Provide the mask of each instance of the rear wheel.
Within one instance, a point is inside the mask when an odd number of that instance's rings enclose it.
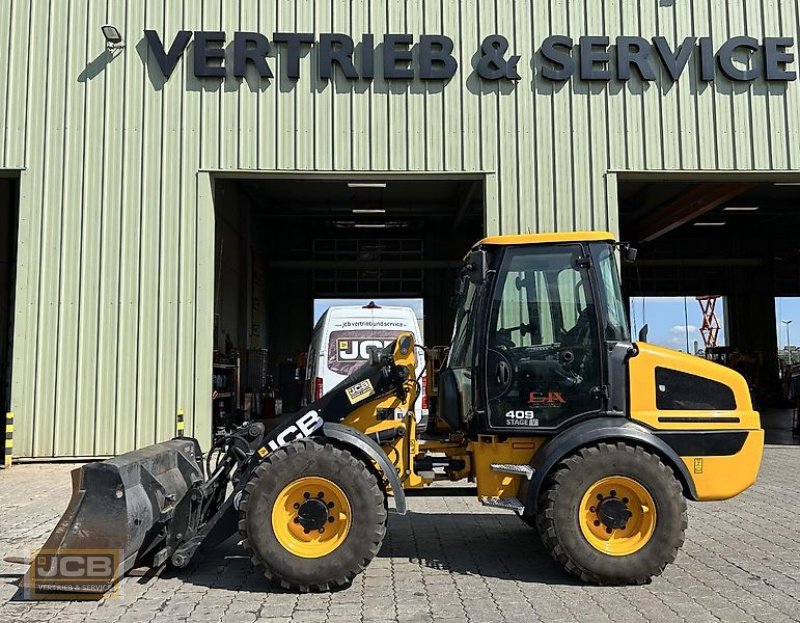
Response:
[[[345,450],[309,439],[294,442],[270,455],[254,471],[244,490],[240,506],[239,529],[252,560],[270,580],[292,590],[327,590],[349,584],[356,575],[363,571],[379,550],[386,531],[387,512],[384,494],[375,476],[364,463]]]
[[[585,448],[560,463],[554,470],[539,499],[536,523],[544,544],[553,557],[571,573],[586,581],[602,584],[643,584],[662,572],[668,563],[673,562],[683,542],[687,521],[686,503],[682,490],[673,473],[657,456],[637,446],[604,443],[594,447]]]

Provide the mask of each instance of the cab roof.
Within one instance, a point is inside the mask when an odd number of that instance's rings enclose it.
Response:
[[[490,236],[478,242],[476,246],[491,245],[503,246],[512,245],[567,243],[594,242],[607,241],[611,242],[615,240],[615,236],[612,233],[603,231],[572,231],[574,232],[547,233],[516,235],[510,235]]]

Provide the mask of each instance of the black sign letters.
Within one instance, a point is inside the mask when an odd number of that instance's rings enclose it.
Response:
[[[234,78],[244,78],[251,66],[261,79],[274,79],[273,56],[281,56],[281,67],[287,79],[297,81],[301,76],[301,58],[309,52],[317,54],[317,62],[312,64],[320,80],[331,81],[336,73],[347,80],[371,80],[375,78],[376,59],[382,69],[382,78],[392,81],[450,81],[459,70],[452,39],[444,35],[390,33],[383,35],[380,46],[372,33],[363,33],[357,46],[351,35],[340,33],[320,33],[318,41],[312,33],[274,32],[271,39],[259,32],[235,32],[231,41],[223,31],[178,31],[168,46],[155,30],[145,30],[144,37],[163,76],[168,80],[193,39],[192,59],[194,76],[205,79],[223,78],[230,72]],[[767,37],[762,40],[747,36],[734,37],[716,46],[710,37],[687,37],[674,48],[663,35],[649,40],[638,36],[621,36],[612,41],[606,36],[580,36],[577,41],[566,35],[551,35],[541,43],[534,66],[537,77],[554,83],[574,79],[597,82],[640,80],[654,81],[661,77],[673,81],[680,80],[694,59],[699,82],[713,82],[719,74],[731,81],[746,82],[757,80],[790,82],[797,80],[797,72],[790,68],[795,62],[794,39],[787,37]],[[474,72],[485,81],[520,81],[520,56],[514,54],[507,38],[494,33],[480,40],[474,62]]]

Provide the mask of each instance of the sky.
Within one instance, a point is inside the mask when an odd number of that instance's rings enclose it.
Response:
[[[639,330],[644,324],[648,324],[648,343],[688,352],[694,352],[696,340],[699,349],[704,349],[704,342],[700,332],[703,320],[700,304],[695,297],[636,297],[631,299],[631,326],[633,338],[637,338]],[[718,347],[726,345],[725,332],[724,304],[723,299],[718,299],[716,306],[716,314],[721,328],[717,343]]]
[[[643,324],[647,323],[649,327],[648,342],[654,344],[685,351],[687,350],[687,333],[690,353],[694,351],[694,340],[698,341],[699,347],[703,349],[703,342],[699,329],[702,324],[702,314],[699,304],[694,297],[641,297],[631,299],[631,316],[632,334],[635,338]],[[787,339],[786,325],[781,321],[791,321],[789,328],[789,335],[792,345],[798,345],[800,341],[800,298],[776,298],[776,316],[777,348],[786,347]],[[724,307],[724,298],[717,302],[716,311],[721,328],[718,346],[726,346]]]
[[[791,345],[796,346],[800,343],[800,298],[795,297],[793,298],[776,298],[776,326],[778,337],[778,342],[779,348],[784,348],[787,344],[787,326],[782,321],[791,321],[789,328],[789,337],[791,341]]]

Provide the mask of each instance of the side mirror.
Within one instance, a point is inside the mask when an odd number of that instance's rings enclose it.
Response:
[[[482,285],[486,280],[488,272],[488,261],[486,251],[482,249],[470,252],[465,268],[465,272],[470,281],[476,285]]]
[[[649,327],[646,323],[640,330],[638,336],[638,341],[642,342],[646,342],[647,340],[648,333],[649,329]]]
[[[625,263],[633,263],[637,260],[638,251],[635,247],[625,244],[620,248],[622,259]]]

